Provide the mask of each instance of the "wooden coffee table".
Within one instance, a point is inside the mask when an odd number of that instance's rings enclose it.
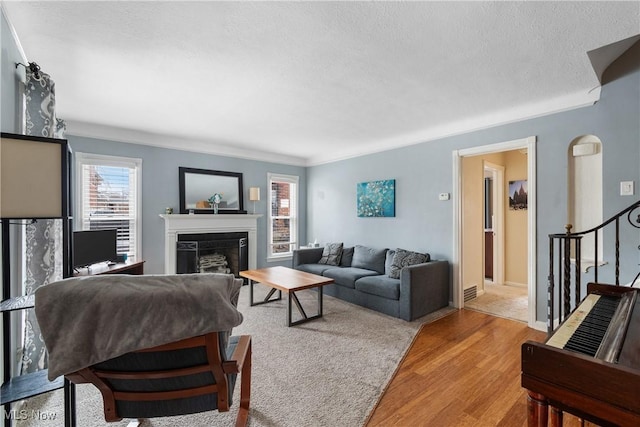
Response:
[[[250,293],[250,305],[252,306],[264,304],[275,301],[281,300],[283,291],[288,294],[287,321],[287,326],[292,326],[322,317],[323,313],[323,286],[334,282],[333,279],[281,266],[252,270],[241,271],[239,276],[249,279]],[[317,288],[318,298],[318,314],[308,317],[294,292],[312,288]],[[254,302],[253,291],[254,282],[258,282],[263,284],[272,288],[267,295],[262,301]],[[292,300],[303,318],[296,321],[292,321]],[[278,297],[271,299],[276,290],[278,291]]]

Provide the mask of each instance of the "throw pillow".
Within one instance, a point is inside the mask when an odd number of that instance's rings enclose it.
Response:
[[[385,262],[385,273],[388,277],[389,276],[393,263],[393,261],[396,251],[395,249],[389,249],[387,252]]]
[[[347,267],[351,267],[353,257],[354,253],[354,247],[346,247],[348,248],[343,247],[340,262],[340,266]]]
[[[429,261],[429,255],[405,250],[398,248],[393,258],[392,265],[390,271],[388,275],[391,278],[400,279],[400,273],[403,267],[427,262]]]
[[[343,243],[331,243],[325,245],[321,259],[317,262],[320,264],[333,265],[337,266],[340,264],[340,260],[342,253]]]
[[[370,270],[378,272],[380,274],[384,274],[385,270],[385,261],[387,249],[380,249],[372,248],[360,245],[355,245],[353,259],[351,265],[352,267]]]

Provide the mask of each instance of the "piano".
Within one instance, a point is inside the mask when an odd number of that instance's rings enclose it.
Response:
[[[552,426],[562,426],[562,413],[566,412],[601,426],[640,426],[640,298],[636,288],[590,283],[587,287],[587,296],[553,333],[542,343],[528,341],[522,344],[521,353],[522,372],[520,381],[528,394],[527,402],[529,427],[546,426],[550,420]]]

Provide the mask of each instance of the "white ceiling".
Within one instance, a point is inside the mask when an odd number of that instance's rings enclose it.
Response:
[[[68,121],[68,133],[295,164],[310,165],[411,144],[593,103],[599,96],[599,82],[586,52],[640,33],[640,2],[181,2],[110,2],[2,1],[28,60],[36,62],[55,80],[58,116]]]

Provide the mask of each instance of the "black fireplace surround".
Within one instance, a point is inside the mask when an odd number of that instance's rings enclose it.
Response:
[[[248,269],[248,232],[228,232],[220,233],[178,234],[176,273],[180,274],[197,273],[230,273],[239,278],[239,272]]]

